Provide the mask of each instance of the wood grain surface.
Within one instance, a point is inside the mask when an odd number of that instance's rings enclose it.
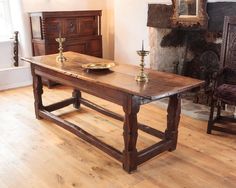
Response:
[[[235,136],[218,132],[211,135],[206,134],[207,122],[193,119],[185,116],[181,116],[180,124],[178,149],[174,152],[170,152],[160,155],[145,163],[138,168],[138,173],[128,174],[122,169],[120,163],[89,144],[61,128],[57,127],[54,123],[44,120],[39,121],[35,119],[34,112],[32,86],[18,89],[0,92],[0,188],[7,188],[81,188],[144,188],[142,187],[152,188],[234,188],[236,184],[236,141]],[[123,130],[121,122],[102,115],[82,105],[79,111],[75,112],[72,105],[55,113],[73,122],[80,122],[81,126],[89,132],[94,132],[98,138],[110,143],[115,147],[123,149],[122,134]],[[154,104],[142,105],[139,121],[155,128],[165,130],[166,114],[166,110],[158,109]],[[71,96],[72,89],[67,87],[58,87],[52,90],[44,89],[44,97],[45,105],[50,104]],[[156,138],[141,131],[137,144],[138,151],[156,142]],[[122,115],[123,111],[119,106],[97,98],[85,95],[83,92],[82,95],[104,107],[108,108]]]
[[[91,71],[87,71],[81,67],[82,64],[91,63],[100,63],[98,62],[109,63],[114,61],[94,57],[80,54],[73,52],[65,52],[64,54],[69,60],[63,64],[56,62],[56,58],[57,54],[53,55],[42,56],[27,58],[21,58],[24,60],[37,65],[48,68],[55,71],[83,80],[87,81],[89,83],[95,83],[98,85],[109,87],[120,91],[155,100],[189,90],[192,88],[203,85],[204,81],[202,81],[191,78],[169,73],[160,72],[148,69],[146,71],[149,77],[149,82],[145,83],[139,83],[135,81],[135,77],[139,72],[139,67],[137,66],[126,64],[119,64],[115,62],[116,66],[110,70]]]

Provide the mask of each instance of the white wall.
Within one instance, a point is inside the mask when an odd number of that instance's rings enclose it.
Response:
[[[14,61],[13,60],[13,41],[1,41],[0,44],[0,54],[1,58],[0,65],[0,70],[4,68],[8,68],[12,66]],[[1,80],[0,80],[1,83],[3,81]]]
[[[106,0],[107,2],[106,20],[107,31],[107,35],[106,37],[108,45],[108,52],[110,59],[114,59],[114,34],[115,36],[114,31],[115,26],[114,23],[115,23],[114,20],[114,0]]]
[[[141,48],[141,41],[144,40],[145,42],[145,47],[148,51],[149,49],[148,33],[147,20],[148,4],[172,4],[171,0],[115,0],[115,61],[123,63],[139,64],[140,60],[136,52],[138,50]],[[236,2],[236,0],[208,0],[208,2],[218,2],[222,1],[229,2],[231,1]],[[149,65],[149,58],[146,59],[146,64]]]
[[[148,3],[161,3],[170,4],[172,0],[115,0],[115,61],[117,62],[124,63],[139,64],[140,59],[136,52],[137,50],[141,49],[142,40],[144,40],[146,50],[149,50],[148,32],[147,21]],[[146,62],[148,65],[148,59],[150,58],[146,58]]]
[[[27,28],[28,28],[27,36],[27,45],[24,50],[27,50],[31,52],[31,48],[29,31],[29,27],[28,12],[41,11],[59,11],[80,10],[103,10],[102,23],[103,47],[103,52],[104,58],[111,58],[112,60],[113,56],[112,54],[109,50],[113,48],[114,43],[112,43],[112,39],[109,38],[109,34],[113,32],[114,33],[109,26],[108,21],[114,21],[107,18],[107,15],[111,15],[107,8],[107,1],[114,1],[112,0],[22,0],[23,7],[24,13],[24,18],[26,19],[25,23]],[[111,6],[113,5],[108,4]]]
[[[28,19],[25,19],[21,0],[9,0],[11,9],[11,15],[12,19],[13,31],[19,31],[19,56],[30,56],[31,54],[31,46],[30,44],[27,23],[28,25]],[[20,59],[20,63],[22,63]]]

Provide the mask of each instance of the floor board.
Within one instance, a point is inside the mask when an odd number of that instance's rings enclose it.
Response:
[[[206,122],[190,118],[185,116],[181,116],[179,132],[179,139],[177,150],[173,152],[166,152],[139,166],[137,172],[130,175],[123,171],[119,163],[107,155],[79,138],[48,121],[44,120],[36,120],[34,114],[32,88],[30,87],[23,88],[6,91],[0,91],[0,187],[3,188],[71,188],[76,187],[95,188],[116,188],[127,187],[141,188],[145,187],[176,188],[234,188],[236,184],[236,136],[216,132],[212,135],[206,135]],[[70,106],[62,110],[55,112],[67,120],[78,124],[87,131],[95,135],[100,139],[108,143],[122,151],[123,147],[122,128],[122,123],[107,117],[83,106],[79,111],[76,111]],[[139,121],[161,130],[165,130],[166,116],[166,112],[152,104],[142,106],[139,116]],[[44,96],[45,104],[49,104],[71,96],[71,88],[61,86],[50,90],[44,88]],[[138,151],[154,143],[159,140],[145,133],[140,132],[138,143]],[[82,95],[97,103],[118,113],[123,114],[121,107],[97,98],[84,94]]]

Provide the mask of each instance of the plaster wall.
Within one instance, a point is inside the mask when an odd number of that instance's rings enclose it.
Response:
[[[146,50],[150,50],[149,45],[149,29],[147,26],[147,19],[148,3],[159,3],[170,4],[172,0],[115,0],[115,57],[115,61],[122,63],[127,63],[134,64],[138,65],[140,61],[140,57],[137,55],[136,51],[141,49],[142,40],[144,40],[144,45]],[[149,56],[146,60],[147,67],[149,65]]]

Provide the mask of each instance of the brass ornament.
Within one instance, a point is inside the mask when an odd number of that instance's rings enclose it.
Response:
[[[98,62],[100,63],[90,63],[84,64],[83,63],[82,68],[94,70],[107,69],[111,68],[115,66],[115,63],[112,62],[108,63]]]
[[[144,72],[145,62],[145,56],[146,56],[151,52],[144,50],[144,46],[142,41],[142,50],[137,51],[137,53],[141,58],[141,62],[139,66],[140,66],[140,73],[136,76],[135,80],[138,82],[148,82],[148,77],[146,73]]]
[[[63,44],[66,40],[66,38],[62,38],[60,34],[59,36],[60,37],[55,39],[59,44],[59,49],[58,47],[59,53],[59,54],[56,58],[57,62],[64,63],[67,59],[63,54]]]

